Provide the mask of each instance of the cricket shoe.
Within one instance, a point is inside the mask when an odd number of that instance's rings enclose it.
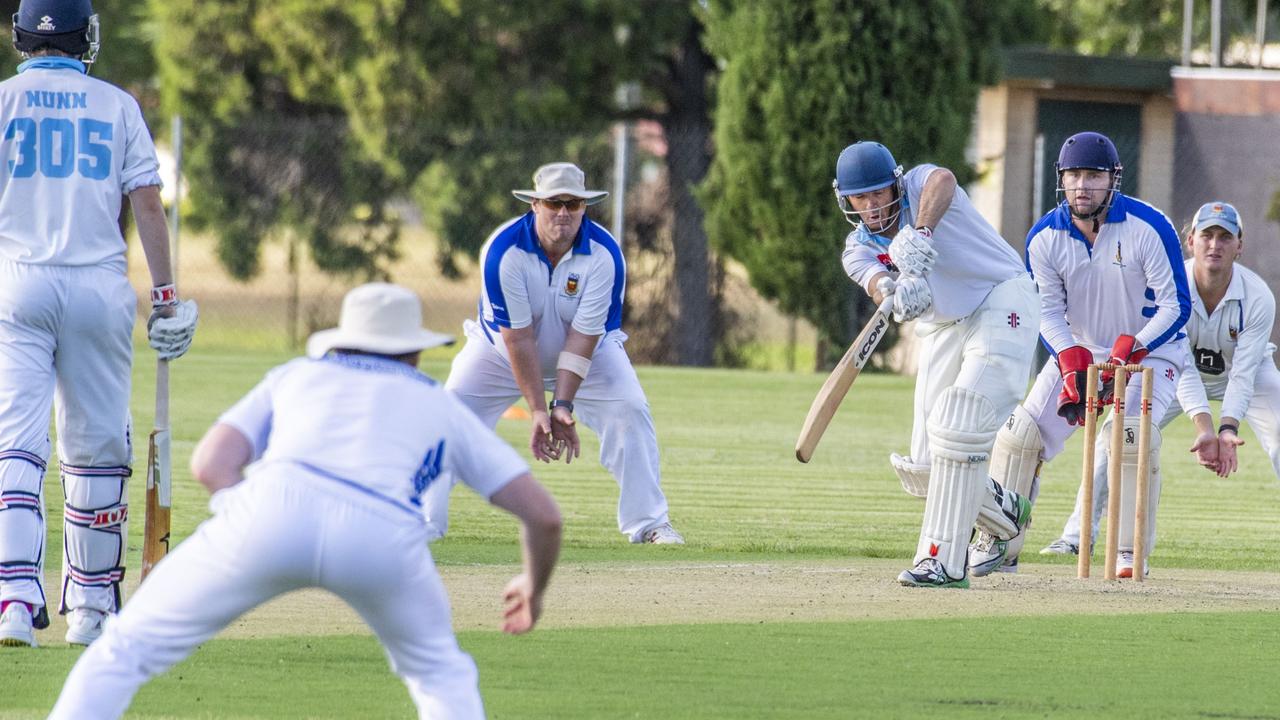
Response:
[[[1132,551],[1120,551],[1117,555],[1117,578],[1133,578],[1134,559],[1134,555]],[[1149,576],[1149,562],[1144,562],[1144,576]]]
[[[99,610],[87,608],[77,608],[69,611],[67,615],[68,628],[65,637],[67,644],[87,646],[99,637],[102,633],[107,614]]]
[[[33,621],[30,606],[23,602],[17,601],[9,601],[4,603],[4,608],[0,615],[0,646],[22,647],[24,646],[33,647],[37,645],[34,634]]]
[[[1040,555],[1079,555],[1079,546],[1063,538],[1059,538],[1049,545],[1039,551]]]
[[[948,588],[969,589],[969,580],[967,576],[958,579],[952,578],[947,574],[940,561],[932,557],[921,560],[913,569],[903,571],[897,579],[902,586],[915,587]]]
[[[679,533],[668,523],[660,525],[643,532],[640,541],[647,544],[662,544],[683,545],[685,542],[683,536]]]
[[[976,541],[969,547],[969,557],[970,573],[975,577],[983,577],[997,571],[1017,573],[1017,557],[1007,557],[1009,540],[1000,540],[986,531],[978,531]],[[1032,505],[1028,499],[1020,495],[1014,494],[1015,506],[1005,514],[1013,521],[1021,534],[1029,523]]]

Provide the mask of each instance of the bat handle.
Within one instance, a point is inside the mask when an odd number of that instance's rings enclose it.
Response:
[[[886,315],[890,312],[893,303],[894,293],[891,292],[884,296],[878,306],[877,311]]]
[[[169,426],[169,360],[157,359],[156,378],[155,413],[154,425],[156,429],[167,430]]]

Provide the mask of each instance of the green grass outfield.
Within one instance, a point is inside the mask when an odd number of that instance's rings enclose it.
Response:
[[[615,530],[616,486],[594,460],[598,447],[588,431],[581,463],[534,468],[558,498],[567,521],[563,568],[554,581],[542,627],[526,638],[498,634],[498,589],[517,558],[513,522],[460,488],[454,495],[450,537],[432,547],[454,599],[461,641],[478,662],[487,709],[494,718],[1193,717],[1280,718],[1274,675],[1280,664],[1280,487],[1250,431],[1241,454],[1242,472],[1223,481],[1196,467],[1189,454],[1190,423],[1178,420],[1165,436],[1164,485],[1152,579],[1143,585],[1074,580],[1068,559],[1040,557],[1034,552],[1054,538],[1069,511],[1081,470],[1078,440],[1047,468],[1020,575],[976,580],[970,592],[899,589],[893,579],[913,553],[923,505],[903,493],[885,461],[890,450],[906,451],[911,415],[911,380],[882,374],[861,377],[809,466],[793,460],[794,437],[822,377],[810,374],[642,368],[641,379],[653,405],[673,521],[690,542],[683,548],[629,546]],[[411,717],[412,705],[374,640],[349,619],[320,623],[314,612],[287,606],[252,627],[213,641],[139,693],[130,716],[270,718]],[[206,514],[206,499],[185,467],[195,441],[216,416],[285,356],[201,348],[172,366],[175,483],[174,538],[184,538]],[[0,649],[0,719],[44,717],[79,650],[65,646],[58,626],[39,634],[40,650]],[[151,423],[152,355],[141,350],[135,381],[135,468],[129,581],[135,581],[141,531],[145,434]],[[48,570],[60,563],[60,490],[53,474],[45,488],[51,526]],[[498,431],[523,449],[526,422],[502,421]],[[439,378],[448,371],[445,355],[431,355],[423,365]]]

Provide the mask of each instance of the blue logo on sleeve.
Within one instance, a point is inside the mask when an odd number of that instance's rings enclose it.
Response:
[[[442,439],[435,447],[429,450],[414,478],[414,494],[412,501],[416,506],[421,504],[420,497],[427,488],[441,473],[442,461],[445,449],[445,440]]]

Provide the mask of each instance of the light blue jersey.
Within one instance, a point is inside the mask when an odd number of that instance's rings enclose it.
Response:
[[[0,258],[19,263],[72,266],[105,265],[125,270],[125,242],[117,225],[123,196],[140,187],[161,185],[155,147],[136,100],[122,89],[86,75],[79,60],[48,57],[24,61],[17,75],[0,83],[0,115],[5,121],[0,147]]]

